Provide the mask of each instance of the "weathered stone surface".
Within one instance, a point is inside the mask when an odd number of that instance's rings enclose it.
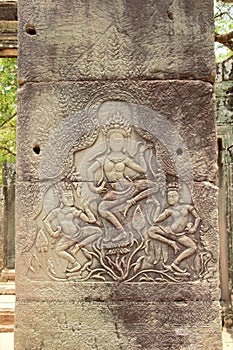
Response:
[[[188,269],[190,276],[168,272],[158,264],[151,264],[139,267],[144,275],[150,267],[150,271],[155,270],[154,274],[150,275],[150,280],[141,281],[137,279],[137,273],[126,274],[124,278],[119,277],[115,282],[94,282],[90,279],[82,279],[78,273],[66,274],[56,271],[54,275],[48,272],[51,266],[51,262],[55,263],[53,247],[43,250],[40,246],[46,247],[51,239],[48,233],[44,229],[43,216],[39,215],[43,208],[43,200],[39,201],[34,200],[39,197],[35,187],[29,189],[22,192],[22,196],[18,194],[17,226],[18,230],[17,244],[18,260],[16,265],[18,273],[18,285],[17,294],[20,299],[54,301],[93,301],[109,302],[122,300],[133,302],[145,300],[149,302],[184,301],[193,301],[197,300],[208,301],[218,299],[218,274],[216,262],[218,258],[218,236],[217,217],[215,208],[216,204],[216,187],[209,183],[194,183],[193,194],[193,204],[201,218],[201,226],[194,238],[198,245],[198,250],[188,264],[195,262],[193,270],[189,270],[186,260],[181,264],[182,269]],[[171,247],[168,252],[173,260],[179,253],[174,256]],[[21,189],[25,189],[24,184],[20,184]],[[31,283],[28,285],[28,278]],[[41,228],[43,232],[41,237]],[[32,195],[28,195],[31,191]]]
[[[6,163],[3,167],[3,182],[4,204],[5,208],[4,209],[4,218],[5,222],[4,225],[5,235],[6,265],[5,267],[8,269],[15,269],[15,175],[16,171],[15,164],[11,163]]]
[[[174,129],[178,133],[189,153],[193,169],[193,176],[196,181],[214,181],[217,169],[216,164],[216,143],[215,126],[213,90],[209,83],[183,81],[145,82],[123,82],[91,82],[71,84],[66,83],[49,85],[43,84],[37,85],[31,84],[21,88],[18,95],[19,103],[20,123],[18,127],[18,179],[28,182],[41,179],[41,162],[46,151],[51,162],[46,165],[46,175],[52,177],[60,171],[61,163],[64,159],[64,152],[68,152],[70,148],[87,129],[94,130],[95,126],[97,113],[96,109],[98,105],[108,101],[120,101],[128,105],[126,113],[131,113],[131,123],[136,124],[144,130],[151,131],[156,135],[158,132],[166,134],[167,144],[174,136]],[[66,138],[61,134],[66,126]],[[158,130],[163,126],[163,131]]]
[[[203,117],[213,113],[212,87],[207,83],[170,81],[168,82],[156,82],[114,83],[99,84],[94,82],[90,83],[68,84],[64,83],[51,86],[28,84],[22,88],[19,95],[21,120],[19,132],[18,182],[18,199],[17,222],[18,231],[17,248],[20,255],[17,265],[21,273],[18,278],[19,287],[18,292],[20,296],[24,297],[25,280],[30,279],[31,283],[27,291],[27,298],[48,298],[52,298],[50,291],[56,289],[55,300],[73,300],[73,296],[81,300],[124,300],[173,301],[176,294],[176,300],[216,300],[218,296],[218,272],[216,266],[218,255],[217,245],[218,241],[216,216],[216,203],[217,189],[211,182],[215,176],[216,155],[212,150],[215,145],[214,118],[207,124]],[[159,267],[163,274],[151,275],[151,284],[145,285],[146,280],[141,284],[135,275],[127,274],[123,277],[113,275],[117,282],[125,282],[119,286],[115,283],[103,283],[91,284],[76,274],[70,276],[64,275],[64,270],[51,275],[47,270],[53,270],[54,248],[48,246],[54,243],[44,226],[44,220],[50,211],[57,207],[57,203],[49,204],[53,197],[51,190],[54,181],[60,181],[62,172],[70,151],[75,145],[84,142],[83,135],[93,132],[100,134],[105,124],[103,117],[107,118],[119,110],[125,114],[125,118],[130,121],[132,127],[138,126],[144,133],[149,132],[168,147],[177,164],[182,167],[187,161],[187,168],[180,168],[177,175],[181,182],[186,181],[192,189],[190,194],[184,196],[183,201],[194,206],[201,219],[201,226],[195,239],[199,243],[196,263],[196,271],[183,278],[166,272],[166,269]],[[82,170],[90,156],[86,152],[75,164],[77,171]],[[178,140],[174,150],[170,143],[172,139]],[[173,254],[171,247],[169,253],[173,260],[179,253]],[[141,269],[155,268],[152,263]],[[146,207],[141,206],[144,215],[146,215]],[[187,156],[184,161],[182,154],[187,151]],[[151,227],[148,223],[144,233]],[[57,280],[58,285],[54,284],[51,280]],[[196,123],[194,128],[193,119],[194,114]],[[91,179],[83,178],[84,183]],[[201,153],[199,147],[201,143],[202,147]],[[177,160],[181,156],[181,163]],[[78,290],[78,297],[74,290]],[[43,108],[38,107],[40,102]],[[88,148],[93,148],[92,143]]]
[[[153,302],[162,303],[174,301],[180,302],[193,301],[214,301],[218,300],[218,290],[213,288],[213,279],[209,278],[202,282],[172,283],[153,283],[149,282],[139,283],[130,283],[126,282],[118,283],[101,283],[89,282],[83,283],[66,281],[62,281],[62,284],[52,281],[30,281],[30,285],[24,281],[18,281],[18,288],[17,295],[20,300],[41,301],[49,302],[53,301],[64,302],[95,302],[103,303],[124,301],[125,302],[139,302],[146,301],[149,303]],[[21,263],[19,267],[26,273],[25,268],[25,264]],[[22,257],[26,260],[26,254]],[[25,294],[25,289],[28,292]]]
[[[17,182],[17,292],[15,344],[17,350],[97,349],[158,350],[165,349],[190,350],[221,349],[218,294],[218,234],[216,205],[217,189],[214,184],[216,173],[216,144],[213,88],[210,83],[213,79],[212,32],[212,10],[209,1],[151,1],[111,2],[103,0],[92,1],[50,2],[21,0],[19,4],[20,24],[20,71]]]
[[[19,40],[20,44],[19,55],[19,78],[21,85],[26,81],[71,81],[103,79],[123,79],[127,78],[136,79],[197,79],[214,82],[215,66],[213,51],[214,38],[213,33],[213,8],[209,0],[174,1],[170,0],[148,0],[141,2],[136,1],[124,2],[120,0],[112,2],[101,0],[88,2],[79,0],[68,1],[62,0],[54,2],[38,0],[30,2],[22,0],[19,3]]]
[[[220,333],[218,321],[219,311],[219,305],[215,302],[182,302],[162,303],[128,302],[117,302],[119,303],[77,302],[67,302],[63,303],[57,302],[18,302],[18,316],[16,320],[17,333],[14,339],[18,350],[28,349],[35,350],[42,348],[46,350],[55,349],[59,350],[64,348],[90,350],[96,349],[103,350],[116,349],[139,350],[166,350],[170,349],[179,350],[198,350],[221,349]]]
[[[232,233],[233,211],[232,202],[233,204],[233,151],[233,123],[232,125],[233,115],[233,57],[231,57],[217,66],[219,73],[218,79],[215,85],[215,89],[217,104],[217,132],[218,138],[219,156],[218,160],[219,168],[218,184],[219,188],[219,220],[220,242],[220,263],[221,299],[222,303],[224,306],[224,310],[222,316],[224,325],[228,324],[230,318],[231,302],[231,286],[233,281],[233,277],[230,271],[230,268],[233,264],[232,247],[233,237]]]

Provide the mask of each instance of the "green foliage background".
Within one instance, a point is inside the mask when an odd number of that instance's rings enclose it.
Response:
[[[2,164],[5,162],[15,162],[16,148],[16,102],[17,80],[17,58],[0,58],[0,184],[2,181]]]
[[[231,32],[233,29],[233,3],[224,3],[224,1],[216,1],[215,4],[214,10],[215,14],[215,31],[219,34],[223,34]],[[221,62],[226,59],[233,54],[233,52],[225,46],[222,44],[216,42],[215,45],[215,52],[216,60],[217,62]]]

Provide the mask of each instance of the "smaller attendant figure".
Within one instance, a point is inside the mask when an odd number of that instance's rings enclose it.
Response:
[[[59,196],[60,200],[60,206],[50,211],[48,215],[44,219],[44,223],[46,230],[50,235],[52,237],[56,239],[55,248],[56,254],[60,257],[67,260],[71,267],[66,272],[75,272],[80,270],[81,266],[75,257],[81,248],[97,240],[102,235],[102,230],[98,227],[91,225],[81,227],[78,225],[82,222],[93,224],[96,223],[96,219],[94,215],[88,207],[87,202],[79,200],[82,202],[82,207],[74,207],[74,195],[72,185],[72,183],[62,182]],[[80,192],[80,187],[77,187],[77,194],[80,200],[81,199]],[[71,247],[73,249],[71,254]]]
[[[197,245],[193,239],[188,235],[194,235],[198,230],[201,220],[194,206],[190,204],[184,204],[179,202],[179,192],[177,183],[173,183],[168,186],[167,200],[169,207],[160,214],[155,223],[149,230],[147,233],[148,237],[166,244],[170,246],[174,249],[174,253],[178,254],[174,261],[169,265],[163,265],[166,269],[180,273],[186,273],[186,270],[180,268],[179,266],[182,261],[192,256],[197,251]],[[180,249],[179,245],[185,249],[178,253]]]

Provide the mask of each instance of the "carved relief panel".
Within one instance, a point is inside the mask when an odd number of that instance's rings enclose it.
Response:
[[[27,278],[34,280],[41,279],[110,282],[116,281],[139,282],[184,282],[202,280],[213,275],[214,262],[211,253],[206,249],[204,237],[207,230],[193,197],[193,184],[192,165],[187,147],[172,123],[162,116],[145,107],[113,99],[106,101],[102,98],[86,106],[83,110],[65,119],[54,132],[49,141],[41,161],[40,176],[40,194],[42,206],[33,213],[33,240],[31,245],[25,248],[24,255],[27,262]],[[77,133],[66,125],[72,125],[72,121],[80,124],[81,132]],[[152,127],[142,125],[141,118],[148,115],[148,120],[153,120]],[[53,145],[55,152],[50,151]]]

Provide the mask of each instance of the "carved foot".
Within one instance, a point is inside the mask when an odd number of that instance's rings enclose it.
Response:
[[[170,244],[170,245],[174,250],[175,254],[177,254],[180,250],[180,249],[175,242],[171,241]]]
[[[116,242],[120,240],[126,240],[124,239],[128,238],[128,236],[126,232],[124,231],[122,231],[118,236],[112,239],[112,241]]]
[[[127,200],[127,204],[123,212],[123,216],[126,217],[128,212],[130,208],[136,204],[136,201],[132,199],[133,200]]]
[[[167,265],[163,263],[164,264],[162,264],[164,268],[168,271],[173,271],[172,267],[170,266],[172,265]]]
[[[186,269],[184,270],[180,269],[175,263],[170,264],[172,265],[167,265],[163,264],[164,268],[165,268],[169,271],[183,273],[181,274],[186,273]]]
[[[172,263],[171,266],[174,270],[180,273],[186,273],[186,269],[183,270],[178,267],[175,263]]]
[[[72,252],[73,255],[75,255],[85,246],[81,244],[80,244],[76,244]]]
[[[112,238],[109,234],[108,236],[103,238],[103,243],[107,243],[111,241],[112,239]]]
[[[66,269],[68,270],[66,271],[70,273],[79,271],[81,269],[81,265],[76,261],[73,265],[74,266],[70,269]]]
[[[131,204],[129,202],[123,212],[123,216],[126,217],[129,209],[131,208]],[[128,201],[127,200],[127,202],[128,202]]]

